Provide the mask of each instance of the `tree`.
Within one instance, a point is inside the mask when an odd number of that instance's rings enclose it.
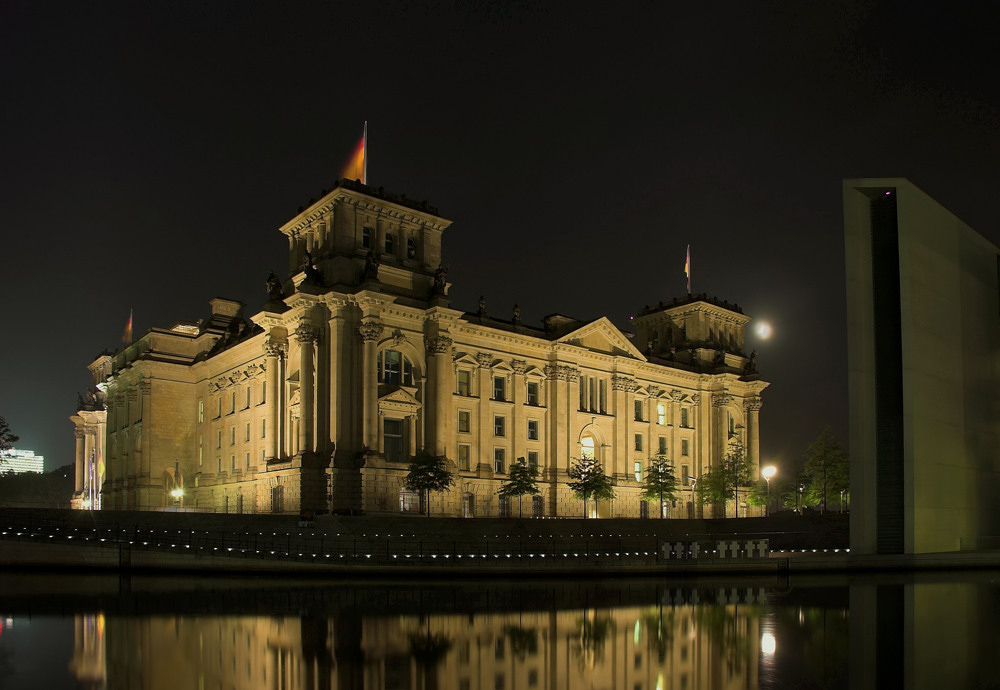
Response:
[[[426,500],[427,515],[430,515],[429,495],[431,491],[444,491],[451,487],[454,482],[453,474],[449,471],[447,458],[443,456],[438,456],[425,452],[421,452],[416,455],[408,467],[409,471],[403,482],[404,487],[409,490],[418,492],[425,496]]]
[[[613,499],[615,495],[612,479],[605,475],[602,465],[594,458],[584,458],[575,462],[569,469],[567,473],[571,481],[567,484],[577,498],[581,498],[584,503],[584,517],[587,518],[586,507],[588,498],[592,496],[595,500],[608,499]]]
[[[664,455],[658,455],[651,459],[646,471],[641,498],[646,501],[659,501],[661,520],[664,516],[663,500],[676,500],[677,480],[674,474],[672,465]]]
[[[699,499],[702,503],[722,503],[724,516],[726,501],[737,498],[737,488],[749,486],[752,482],[753,471],[750,462],[745,458],[743,446],[736,442],[721,462],[703,475],[696,488]]]
[[[12,448],[14,443],[18,441],[19,437],[13,434],[5,418],[0,417],[0,463],[2,463],[5,455]]]
[[[834,436],[831,428],[827,425],[807,449],[804,470],[806,489],[811,499],[819,503],[822,511],[827,507],[829,494],[838,495],[841,490],[849,490],[849,458]]]
[[[507,481],[498,490],[499,496],[510,498],[517,498],[519,502],[519,517],[522,516],[520,497],[527,494],[536,495],[540,493],[537,483],[538,468],[527,465],[524,457],[520,457],[510,467]]]

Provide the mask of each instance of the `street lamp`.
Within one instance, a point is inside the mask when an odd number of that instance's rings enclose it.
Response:
[[[766,515],[770,514],[769,513],[770,502],[769,485],[770,480],[777,472],[777,467],[770,465],[761,469],[761,475],[765,479],[767,486],[767,496]]]
[[[692,500],[692,510],[696,515],[695,502],[695,490],[698,480],[693,477],[688,477],[691,484]],[[694,515],[690,516],[694,518]]]
[[[804,514],[804,495],[803,497],[804,485],[800,485],[798,489],[797,505],[797,512],[800,512],[800,514]],[[799,507],[801,501],[801,511]]]
[[[183,490],[179,488],[174,488],[176,489],[171,490],[170,494],[174,501],[174,506],[179,506],[181,498],[183,494]]]

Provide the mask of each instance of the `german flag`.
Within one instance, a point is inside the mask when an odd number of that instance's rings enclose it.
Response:
[[[359,180],[362,184],[367,184],[367,122],[364,123],[363,135],[350,157],[342,173],[341,178],[346,178],[352,180]]]

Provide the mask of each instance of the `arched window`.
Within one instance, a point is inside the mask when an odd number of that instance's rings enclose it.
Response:
[[[362,247],[366,249],[370,249],[372,242],[371,243],[372,233],[371,228],[367,226],[363,228],[362,235]]]
[[[416,259],[416,241],[412,238],[407,238],[407,247],[406,254],[408,259]]]
[[[378,375],[378,381],[382,383],[411,386],[413,385],[412,363],[397,350],[385,350],[379,354],[377,359]]]
[[[594,436],[587,436],[581,437],[581,459],[592,460],[596,458],[596,449]]]
[[[395,236],[391,233],[386,233],[385,238],[385,253],[390,255],[394,255],[395,251]]]

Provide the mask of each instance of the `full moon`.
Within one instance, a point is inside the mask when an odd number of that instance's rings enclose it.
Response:
[[[756,334],[762,339],[767,339],[771,336],[772,330],[771,326],[766,322],[760,321],[762,322],[758,322],[755,328]]]

